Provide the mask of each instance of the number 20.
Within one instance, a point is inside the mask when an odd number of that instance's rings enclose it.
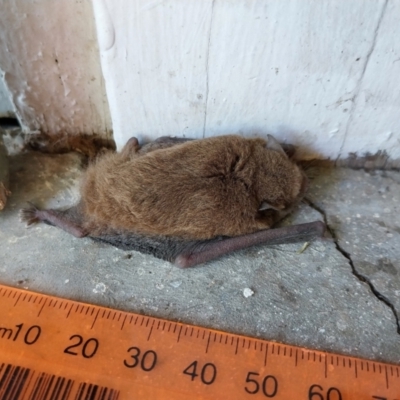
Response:
[[[77,339],[77,342],[65,348],[64,353],[76,356],[78,355],[78,352],[73,351],[71,350],[77,347],[79,347],[83,342],[83,346],[81,351],[81,355],[85,358],[91,358],[96,354],[99,344],[98,340],[94,338],[89,339],[84,342],[82,336],[78,335],[72,335],[69,340]]]

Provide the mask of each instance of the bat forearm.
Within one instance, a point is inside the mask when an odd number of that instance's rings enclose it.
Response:
[[[302,241],[307,241],[317,237],[322,237],[325,231],[325,226],[323,222],[319,221],[314,222],[260,231],[251,234],[207,242],[199,248],[193,251],[181,254],[175,259],[174,263],[181,268],[185,268],[209,261],[228,253],[260,244],[265,244],[269,245],[290,243]]]

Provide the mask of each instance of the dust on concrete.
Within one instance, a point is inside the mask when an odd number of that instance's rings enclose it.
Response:
[[[232,254],[196,268],[181,270],[167,262],[136,252],[127,252],[86,239],[77,239],[58,229],[42,224],[27,228],[18,221],[18,211],[30,200],[40,206],[57,208],[74,204],[78,198],[79,179],[82,173],[81,158],[77,154],[51,155],[28,153],[10,157],[11,196],[7,207],[0,216],[0,279],[1,283],[68,298],[227,331],[286,343],[390,362],[400,362],[400,340],[392,310],[371,292],[370,286],[355,277],[346,258],[336,247],[337,243],[350,255],[356,269],[361,262],[371,264],[363,272],[383,296],[387,297],[398,311],[400,307],[399,257],[400,227],[398,204],[400,177],[394,171],[390,177],[345,169],[315,170],[309,194],[311,201],[322,209],[337,238],[313,242],[301,253],[302,244],[259,246]],[[283,224],[307,222],[324,218],[319,211],[304,202]],[[254,293],[246,298],[242,293],[247,287]]]

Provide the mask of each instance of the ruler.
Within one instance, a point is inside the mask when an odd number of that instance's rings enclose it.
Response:
[[[348,400],[353,399],[400,400],[400,366],[296,347],[247,337],[72,301],[0,285],[0,400],[62,400],[201,399],[223,399]]]

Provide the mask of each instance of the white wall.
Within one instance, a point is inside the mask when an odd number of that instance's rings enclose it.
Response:
[[[13,105],[11,101],[11,94],[5,84],[4,79],[4,75],[3,71],[0,70],[0,118],[3,117],[14,117],[14,113],[15,111]]]
[[[383,0],[370,2],[339,0],[205,0],[201,1],[169,0],[93,0],[101,58],[116,141],[120,147],[132,135],[147,139],[163,135],[173,135],[198,137],[239,132],[246,135],[273,133],[282,140],[304,146],[303,156],[346,157],[351,150],[361,153],[385,148],[392,157],[400,158],[399,80],[400,75],[400,2]]]
[[[300,145],[303,157],[346,158],[349,152],[365,153],[386,150],[393,159],[400,159],[400,1],[296,0],[80,0],[0,0],[0,66],[17,112],[27,131],[41,130],[50,133],[97,133],[109,136],[112,127],[119,148],[132,136],[147,140],[163,135],[202,137],[231,133],[250,135],[272,133],[281,140]]]
[[[347,132],[341,153],[371,151],[373,153],[379,149],[385,149],[394,158],[400,159],[400,2],[396,0],[389,0],[385,9],[380,22],[375,30],[369,58],[366,63],[364,72],[360,80],[355,100],[352,105],[351,116],[348,121]]]
[[[0,69],[5,73],[4,77],[21,123],[27,131],[40,130],[49,133],[63,132],[67,134],[88,133],[110,134],[111,122],[100,64],[95,25],[91,1],[49,0],[0,0]]]
[[[168,1],[124,0],[117,3],[111,0],[93,0],[103,72],[106,84],[116,141],[120,146],[133,135],[148,139],[164,135],[178,135],[202,137],[206,110],[207,82],[207,67],[212,0],[192,1]]]

